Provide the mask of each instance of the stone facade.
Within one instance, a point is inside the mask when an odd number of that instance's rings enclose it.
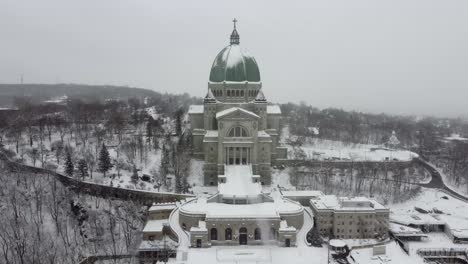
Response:
[[[208,84],[208,90],[203,105],[192,105],[189,110],[195,156],[204,160],[204,185],[216,185],[218,181],[217,176],[224,174],[224,165],[239,165],[252,164],[253,173],[261,176],[261,184],[271,184],[270,166],[277,159],[286,159],[286,150],[278,146],[281,117],[281,111],[278,105],[269,104],[263,93],[258,66],[254,58],[248,54],[245,50],[240,48],[238,41],[234,41],[220,52],[213,63]]]
[[[350,199],[346,198],[341,198],[331,195],[325,195],[314,199],[310,199],[310,206],[314,215],[315,224],[319,231],[320,235],[332,238],[348,239],[371,238],[382,238],[387,236],[389,224],[389,209],[384,207],[373,199],[368,199],[363,197],[359,197]]]

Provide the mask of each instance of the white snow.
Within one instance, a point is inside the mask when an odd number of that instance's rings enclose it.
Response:
[[[251,197],[260,195],[262,188],[259,182],[255,183],[253,181],[253,177],[251,165],[225,165],[225,171],[226,183],[220,183],[218,187],[221,195],[229,197]]]
[[[282,195],[285,197],[318,197],[324,195],[323,192],[319,191],[311,190],[302,190],[300,191],[282,191]]]
[[[148,212],[156,212],[161,211],[172,210],[176,208],[176,204],[174,203],[157,203],[159,204],[154,204],[149,208]]]
[[[205,136],[206,137],[218,137],[218,130],[207,130]]]
[[[388,160],[391,161],[395,160],[402,161],[409,161],[419,156],[416,153],[405,150],[394,150],[376,145],[366,144],[349,144],[339,141],[327,140],[316,138],[309,138],[307,142],[301,146],[301,148],[308,159],[322,160],[326,160],[330,159],[337,160],[372,161],[384,161]],[[289,145],[287,145],[290,153],[294,149]]]
[[[157,220],[148,220],[143,230],[144,234],[146,232],[162,232],[164,225],[166,225],[168,224],[168,220],[166,219],[159,219]]]
[[[191,105],[189,108],[188,113],[191,114],[203,114],[204,112],[204,105]]]
[[[247,115],[251,116],[255,118],[259,118],[259,116],[252,112],[244,109],[242,108],[237,107],[234,107],[221,111],[216,114],[216,117],[217,119],[227,115],[233,113],[237,111],[241,112]]]
[[[282,113],[280,108],[279,105],[267,105],[267,113],[270,114],[280,114]]]
[[[280,223],[279,231],[296,231],[296,228],[292,226],[288,226],[288,225],[286,220],[282,220]]]
[[[452,233],[464,237],[468,236],[468,203],[459,200],[441,191],[432,189],[423,189],[423,191],[416,197],[404,203],[391,205],[391,211],[390,220],[402,224],[413,222],[440,224],[441,225],[446,224]],[[427,214],[422,214],[416,211],[415,207],[421,208],[427,211],[433,211],[435,207],[437,210],[443,212],[440,214],[433,213]],[[452,247],[455,245],[450,245],[446,244],[445,247]],[[449,199],[441,198],[445,197]]]
[[[451,134],[451,136],[450,137],[446,137],[443,139],[450,140],[455,140],[464,141],[468,141],[468,138],[462,137],[461,135],[457,134]]]
[[[281,213],[297,213],[303,210],[302,206],[292,202],[284,200],[281,200],[273,202],[268,202],[252,204],[228,204],[211,202],[207,204],[206,199],[201,198],[186,204],[181,207],[181,211],[192,214],[206,214],[206,218],[259,218],[263,217],[268,218],[278,218]]]
[[[329,245],[336,248],[340,248],[345,246],[347,244],[342,240],[336,239],[332,239],[329,241]]]
[[[323,195],[311,200],[315,207],[319,209],[330,209],[346,211],[361,211],[368,210],[366,211],[382,210],[386,208],[375,200],[370,198],[364,197],[355,197],[351,198],[345,197],[338,197],[334,195]]]
[[[220,263],[233,264],[246,264],[250,263],[267,264],[282,264],[286,263],[297,264],[310,264],[327,263],[327,252],[326,248],[303,247],[290,247],[290,248],[274,246],[237,246],[235,247],[217,247],[198,249],[200,248],[191,248],[188,253],[188,257],[187,264],[216,264]]]
[[[151,116],[153,120],[157,120],[160,116],[157,111],[155,106],[151,107],[145,108],[145,110],[147,113],[147,114]]]

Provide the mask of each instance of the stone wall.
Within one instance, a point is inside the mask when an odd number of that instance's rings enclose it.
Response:
[[[369,167],[378,165],[379,166],[390,166],[395,168],[399,168],[404,169],[420,163],[415,159],[408,161],[333,161],[305,160],[283,159],[277,159],[274,163],[274,165],[278,166],[297,167],[301,166],[314,167],[331,167],[343,169],[348,168],[352,166],[365,166]]]
[[[84,182],[61,174],[56,172],[41,168],[26,165],[12,161],[0,151],[0,160],[5,163],[7,168],[12,171],[25,172],[35,174],[39,174],[52,175],[64,185],[70,189],[77,193],[87,194],[99,197],[111,199],[131,200],[139,202],[146,205],[152,205],[153,203],[172,202],[183,200],[194,196],[194,195],[165,192],[154,192],[137,190],[133,190],[120,188],[88,182]],[[30,175],[33,177],[38,175]]]

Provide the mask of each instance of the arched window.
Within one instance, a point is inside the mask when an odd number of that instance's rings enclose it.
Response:
[[[256,228],[254,231],[254,236],[255,240],[261,240],[261,232],[260,228]]]
[[[241,91],[240,94],[241,92],[240,96],[243,97],[244,95],[244,91],[242,89]]]
[[[231,96],[231,91],[229,90],[227,90],[227,96]]]
[[[270,231],[270,240],[276,240],[277,235],[275,234],[277,234],[275,228],[271,228]]]
[[[248,134],[246,129],[242,127],[235,127],[231,128],[228,134],[228,137],[248,137]]]
[[[210,232],[210,236],[211,240],[217,240],[217,230],[216,228],[212,228]]]
[[[232,240],[232,230],[231,228],[227,228],[225,231],[225,240]]]

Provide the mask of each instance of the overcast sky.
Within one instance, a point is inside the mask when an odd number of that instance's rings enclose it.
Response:
[[[187,92],[196,96],[205,96],[210,67],[217,53],[228,44],[233,18],[237,17],[241,44],[253,54],[259,64],[264,93],[273,102],[306,102],[318,107],[337,107],[362,111],[447,116],[468,116],[468,1],[393,0],[385,1],[367,0],[317,1],[265,1],[239,0],[231,1],[79,0],[0,0],[0,83],[19,83],[22,73],[26,83],[77,83],[127,85],[174,93]]]

